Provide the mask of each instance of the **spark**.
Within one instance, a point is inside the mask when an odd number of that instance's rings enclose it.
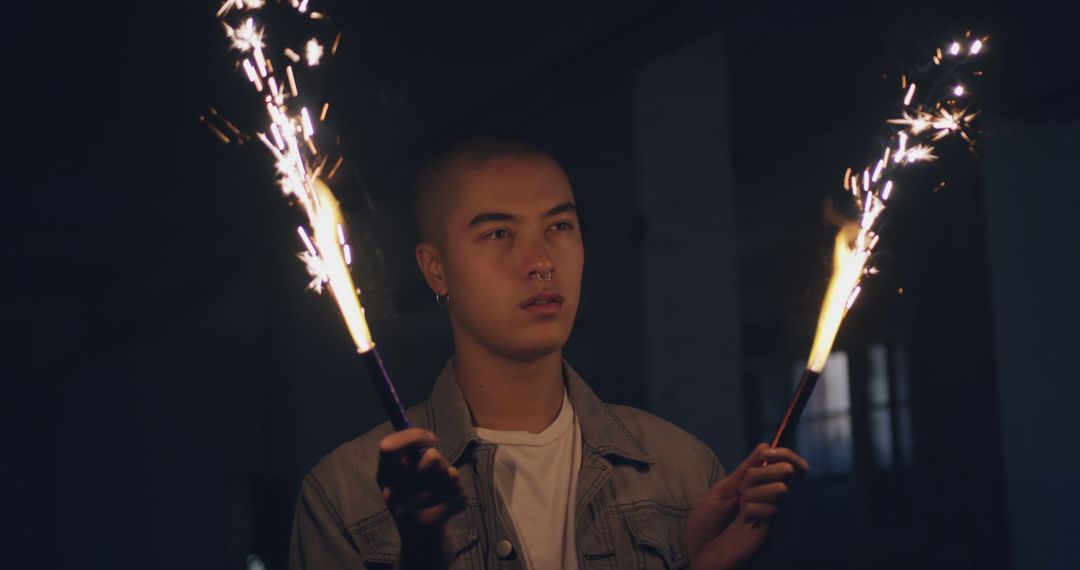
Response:
[[[290,91],[293,97],[295,97],[298,95],[298,91],[294,75],[291,66],[286,66],[286,73],[290,87]]]
[[[238,27],[234,28],[225,23],[226,36],[231,40],[231,48],[238,50],[243,53],[251,52],[255,49],[264,47],[263,40],[263,30],[256,27],[253,18],[248,18],[245,22]]]
[[[263,88],[262,82],[249,59],[244,59],[242,65],[249,80],[254,84],[257,91],[261,92]]]
[[[306,107],[301,109],[301,117],[302,121],[303,133],[305,140],[310,139],[314,132],[311,120]]]
[[[894,156],[894,161],[899,164],[903,161],[906,151],[908,136],[906,132],[901,131],[898,135],[898,141],[899,139],[897,150]]]
[[[305,267],[311,278],[307,288],[319,294],[322,294],[324,285],[328,283],[330,279],[328,269],[326,265],[321,258],[306,251],[299,253],[298,257],[305,265]]]
[[[333,179],[336,174],[343,163],[343,157],[338,156],[336,163],[331,169],[327,176],[327,179]]]
[[[215,126],[207,121],[206,116],[200,116],[199,121],[204,124],[225,144],[229,144],[231,140],[228,136]]]
[[[949,52],[951,55],[955,55],[959,54],[960,50],[960,44],[957,42],[955,42],[951,44],[949,48]]]
[[[979,39],[974,40],[969,49],[969,54],[974,55],[978,54],[981,50],[983,46],[983,42]]]
[[[906,160],[908,164],[921,161],[932,161],[938,157],[932,153],[933,149],[934,148],[926,145],[916,145],[907,151],[905,160]]]
[[[281,134],[279,128],[277,124],[273,124],[271,127],[271,132],[274,139],[275,145],[278,150],[285,150],[286,145],[284,139]]]
[[[850,311],[850,309],[859,295],[861,291],[861,286],[857,286],[852,292],[845,304],[845,309]]]
[[[261,50],[261,46],[253,45],[254,58],[260,78],[266,78],[268,74],[268,69],[264,55]]]
[[[302,226],[298,226],[298,233],[302,241],[311,255],[316,257],[318,256],[317,252],[306,231]]]
[[[216,15],[220,18],[233,9],[242,10],[256,10],[262,8],[264,5],[264,0],[226,0],[219,9]]]
[[[904,98],[903,103],[905,107],[910,105],[915,93],[916,89],[916,83],[911,83]]]
[[[953,90],[954,95],[958,97],[963,96],[965,92],[963,85],[957,85]]]
[[[311,38],[305,45],[305,59],[308,66],[318,66],[323,54],[323,47],[315,38]]]
[[[891,119],[887,122],[891,124],[906,125],[910,135],[918,135],[930,127],[933,116],[920,111],[912,115],[905,111],[900,119]]]

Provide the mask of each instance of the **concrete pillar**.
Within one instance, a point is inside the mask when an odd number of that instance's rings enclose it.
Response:
[[[638,201],[645,229],[643,251],[644,308],[646,323],[646,394],[648,410],[686,429],[716,450],[727,469],[733,468],[745,452],[742,384],[740,362],[740,329],[736,273],[737,261],[734,192],[725,43],[720,33],[713,33],[678,48],[640,68],[637,78],[637,131],[640,187]]]

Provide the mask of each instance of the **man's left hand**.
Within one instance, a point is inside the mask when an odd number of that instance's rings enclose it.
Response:
[[[780,511],[780,506],[789,489],[788,484],[809,470],[808,462],[788,448],[770,448],[763,442],[729,475],[712,486],[690,514],[688,525],[688,544],[693,567],[697,569],[724,570],[742,568],[754,559],[765,541],[769,530],[769,523]]]

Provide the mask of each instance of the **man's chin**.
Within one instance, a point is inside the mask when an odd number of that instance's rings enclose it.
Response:
[[[521,339],[528,342],[520,342],[509,345],[505,343],[505,339],[498,339],[504,341],[494,345],[495,350],[507,358],[520,361],[530,361],[539,360],[554,354],[560,354],[563,347],[566,343],[567,338],[563,335],[537,335],[533,338]]]
[[[470,336],[472,340],[468,344],[476,344],[501,357],[519,361],[534,361],[560,353],[570,336],[571,328],[567,323],[551,320],[544,322],[530,322],[518,323],[512,327],[503,326],[495,329],[476,327],[462,327],[455,332],[455,337],[461,336],[466,337],[457,339],[464,341]]]

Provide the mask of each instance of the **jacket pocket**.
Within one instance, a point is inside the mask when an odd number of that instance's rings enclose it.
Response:
[[[464,511],[454,516],[450,522],[450,528],[457,541],[457,552],[454,563],[450,564],[452,568],[468,568],[479,567],[481,559],[477,547],[479,535],[478,531],[479,509],[476,500],[470,500],[469,504]]]
[[[646,569],[660,568],[669,569],[688,568],[690,563],[686,542],[686,531],[689,512],[677,509],[672,509],[656,506],[649,506],[626,511],[623,515],[635,545],[639,568]]]
[[[400,537],[395,522],[389,512],[385,510],[375,515],[350,526],[348,531],[366,566],[372,568],[392,567],[398,562],[401,546]],[[451,521],[451,531],[457,540],[458,552],[453,567],[461,566],[470,567],[472,559],[476,557],[475,547],[478,542],[477,505],[473,501],[465,511],[455,516]]]
[[[357,549],[368,568],[378,568],[382,565],[392,566],[397,563],[401,547],[400,538],[394,521],[389,511],[385,510],[349,526],[347,529]]]

